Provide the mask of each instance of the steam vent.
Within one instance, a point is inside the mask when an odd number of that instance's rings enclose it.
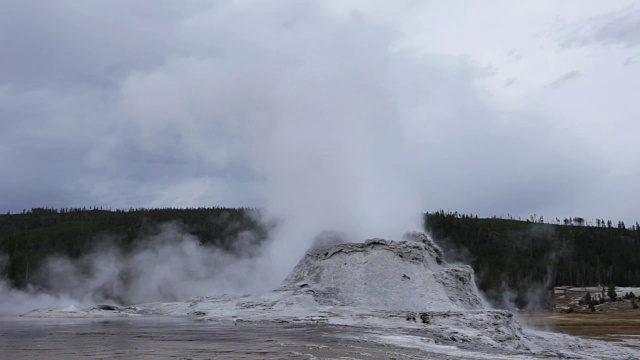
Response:
[[[444,259],[442,250],[431,241],[424,233],[409,233],[404,241],[389,241],[377,238],[361,243],[342,244],[324,248],[315,249],[306,254],[286,279],[279,290],[310,293],[320,305],[341,305],[391,310],[440,311],[480,310],[484,308],[476,290],[472,267],[448,264]]]

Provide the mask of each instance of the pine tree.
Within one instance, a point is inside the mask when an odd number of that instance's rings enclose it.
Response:
[[[617,294],[615,289],[615,285],[613,284],[614,283],[610,284],[607,292],[607,296],[611,299],[612,302],[617,300]]]

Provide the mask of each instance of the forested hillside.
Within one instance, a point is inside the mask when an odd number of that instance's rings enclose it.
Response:
[[[449,260],[470,264],[475,270],[479,288],[496,304],[511,302],[519,307],[547,305],[550,299],[548,288],[559,285],[597,285],[640,286],[640,230],[637,224],[628,229],[620,222],[614,227],[611,221],[597,220],[595,226],[587,224],[582,218],[556,219],[556,224],[543,223],[539,219],[521,220],[479,217],[439,211],[425,214],[425,226],[444,250]],[[270,226],[259,221],[259,211],[251,209],[215,208],[181,209],[135,209],[114,211],[98,209],[48,209],[38,208],[16,214],[0,215],[0,267],[3,277],[8,278],[14,287],[23,287],[32,280],[32,275],[47,256],[57,254],[75,258],[94,248],[95,244],[109,237],[109,244],[126,249],[140,239],[158,232],[161,224],[173,222],[185,232],[195,236],[203,243],[233,252],[235,239],[243,231],[253,231],[254,246],[267,237]]]
[[[48,255],[63,255],[76,259],[82,254],[93,249],[95,245],[108,239],[110,245],[128,249],[138,240],[157,233],[161,224],[171,222],[180,227],[183,232],[197,237],[202,243],[233,251],[234,241],[242,231],[252,231],[252,240],[258,242],[266,238],[268,231],[267,225],[259,221],[259,211],[252,209],[215,208],[174,209],[170,208],[156,209],[104,210],[96,208],[90,209],[52,209],[36,208],[17,214],[0,215],[0,257],[0,265],[1,275],[9,279],[14,286],[21,287],[30,282],[31,276]]]
[[[541,223],[539,219],[526,221],[500,218],[480,219],[474,216],[439,211],[425,215],[425,225],[445,251],[449,260],[470,264],[474,268],[479,288],[493,301],[498,303],[513,300],[518,307],[524,307],[533,301],[537,305],[544,305],[549,298],[546,290],[553,286],[566,285],[582,286],[614,284],[618,286],[640,286],[640,230],[637,225],[627,228],[620,221],[615,228],[612,222],[598,219],[595,226],[587,226],[582,218],[557,220],[558,224]],[[505,299],[505,294],[512,293],[512,299]]]

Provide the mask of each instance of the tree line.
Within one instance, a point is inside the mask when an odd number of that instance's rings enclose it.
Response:
[[[540,216],[533,215],[526,219],[496,217],[481,218],[475,215],[441,211],[424,213],[424,225],[443,249],[449,261],[467,263],[475,269],[478,287],[498,306],[510,300],[519,308],[548,305],[551,298],[549,288],[562,285],[585,286],[601,285],[634,286],[640,285],[640,226],[625,227],[622,223],[602,220],[591,222],[577,216],[548,223]],[[161,224],[173,222],[185,232],[198,238],[204,245],[217,247],[227,251],[234,251],[234,244],[240,233],[251,230],[255,247],[265,239],[274,224],[265,224],[260,217],[260,209],[215,207],[182,209],[173,208],[114,210],[93,207],[60,209],[36,208],[13,214],[0,215],[0,274],[9,280],[14,287],[23,287],[32,281],[32,276],[49,255],[61,255],[76,259],[91,249],[106,236],[113,240],[111,244],[127,249],[144,237],[158,232]]]
[[[555,286],[567,285],[580,286],[608,285],[627,286],[640,286],[640,227],[635,225],[629,228],[618,222],[619,226],[613,226],[611,221],[597,221],[595,226],[589,226],[579,217],[560,224],[545,223],[538,218],[522,220],[494,217],[485,219],[472,215],[441,211],[425,214],[425,228],[431,233],[442,248],[450,261],[459,261],[470,265],[475,269],[478,286],[494,302],[500,305],[505,301],[504,294],[511,292],[516,306],[524,308],[533,303],[538,306],[548,305],[551,297],[548,290]]]
[[[181,209],[173,208],[110,210],[95,208],[67,208],[63,209],[35,208],[16,214],[0,215],[0,257],[0,275],[10,281],[12,286],[20,288],[25,286],[33,280],[32,276],[48,256],[61,255],[74,259],[94,249],[94,246],[108,238],[112,246],[117,246],[125,250],[132,248],[136,242],[144,238],[158,233],[162,224],[172,222],[181,228],[184,233],[194,235],[204,245],[213,246],[229,251],[234,251],[234,243],[240,233],[246,231],[252,231],[252,241],[258,243],[267,237],[270,225],[261,221],[259,209],[218,207]]]

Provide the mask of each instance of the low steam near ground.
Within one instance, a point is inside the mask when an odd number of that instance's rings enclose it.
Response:
[[[551,290],[553,286],[553,279],[554,267],[557,262],[557,257],[555,252],[551,251],[545,254],[546,266],[545,275],[542,281],[536,280],[530,280],[527,285],[526,291],[518,293],[517,289],[512,289],[504,278],[499,288],[493,288],[485,290],[478,289],[485,303],[491,307],[516,311],[525,309],[528,311],[541,311],[548,310],[550,305]],[[477,258],[466,247],[457,244],[449,238],[434,239],[443,250],[446,258],[450,263],[459,264],[472,265]],[[551,236],[554,231],[552,227],[535,225],[528,231],[528,235]],[[475,279],[480,280],[496,275],[488,274],[475,268]],[[499,274],[503,277],[509,274]]]
[[[0,315],[18,315],[32,310],[52,307],[83,306],[104,303],[124,305],[140,303],[182,301],[194,296],[208,295],[258,293],[274,289],[284,279],[284,275],[275,271],[284,263],[292,269],[295,263],[286,263],[288,254],[273,254],[278,244],[271,240],[260,243],[258,236],[249,231],[242,232],[233,241],[231,249],[227,251],[203,243],[196,237],[188,233],[178,223],[167,223],[160,226],[156,234],[137,239],[130,251],[125,251],[115,238],[103,236],[94,248],[77,259],[60,256],[50,256],[31,278],[35,280],[24,289],[13,289],[7,279],[0,279],[0,299],[2,303]],[[309,248],[329,246],[345,242],[344,234],[333,231],[324,231],[314,238]],[[0,271],[6,264],[7,256],[0,256]]]
[[[268,290],[283,279],[273,279],[269,262],[259,255],[265,250],[258,246],[253,234],[249,232],[241,233],[235,241],[232,251],[224,251],[211,246],[204,245],[195,237],[183,231],[179,224],[169,223],[161,226],[157,234],[136,241],[131,251],[125,251],[113,239],[105,238],[91,251],[74,260],[64,257],[49,257],[34,277],[36,283],[23,290],[12,289],[6,280],[0,281],[0,298],[3,304],[0,314],[19,314],[33,309],[46,307],[104,303],[129,304],[158,301],[162,302],[184,300],[192,296]]]
[[[24,289],[12,289],[8,280],[0,279],[0,298],[3,304],[0,315],[19,315],[34,309],[74,306],[84,307],[104,303],[123,305],[157,302],[182,301],[192,297],[211,295],[260,293],[275,289],[284,279],[285,275],[273,270],[281,268],[288,256],[280,256],[274,251],[281,245],[271,239],[261,243],[255,234],[248,231],[242,232],[234,239],[232,248],[226,251],[203,243],[196,237],[188,233],[177,223],[167,223],[159,226],[155,234],[136,239],[131,250],[125,251],[117,239],[103,236],[92,249],[77,259],[51,255],[32,277],[33,282]],[[348,242],[346,234],[335,231],[322,231],[314,238],[307,250]],[[500,294],[494,293],[482,294],[486,304],[492,303],[511,310],[516,310],[515,300],[516,294],[506,287]],[[532,307],[537,309],[536,304],[547,284],[533,284],[527,294]],[[459,257],[448,256],[462,263],[469,263],[460,257],[466,252],[455,248]],[[4,255],[0,260],[0,270],[8,258]],[[293,269],[295,262],[290,264],[289,270]]]

